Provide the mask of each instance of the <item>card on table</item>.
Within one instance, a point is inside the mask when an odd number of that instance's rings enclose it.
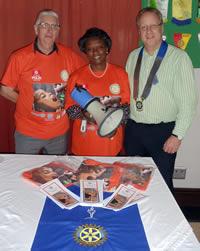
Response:
[[[54,179],[40,186],[40,191],[46,195],[52,200],[59,206],[62,208],[71,209],[78,205],[79,203],[79,197],[73,193],[68,189],[64,186],[62,184],[58,179]]]
[[[110,209],[116,210],[120,210],[124,208],[126,204],[128,204],[129,201],[133,196],[135,192],[136,191],[122,184],[117,188],[117,189],[109,198],[104,201],[104,207]]]
[[[80,180],[80,200],[82,205],[88,205],[101,206],[103,202],[103,180]]]

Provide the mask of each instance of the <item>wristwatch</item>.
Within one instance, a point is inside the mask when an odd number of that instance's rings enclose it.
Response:
[[[180,140],[182,140],[182,137],[172,133],[172,135],[176,137]]]

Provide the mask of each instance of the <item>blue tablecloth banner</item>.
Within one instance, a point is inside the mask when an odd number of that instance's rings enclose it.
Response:
[[[54,202],[47,198],[39,221],[37,229],[32,246],[31,251],[150,251],[137,205],[132,206],[117,212],[110,210],[97,207],[84,207],[78,206],[71,210],[63,209],[56,205]]]

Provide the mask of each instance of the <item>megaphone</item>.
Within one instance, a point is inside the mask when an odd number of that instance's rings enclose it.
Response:
[[[99,136],[104,137],[108,136],[114,132],[119,126],[120,125],[123,118],[124,113],[122,109],[120,108],[114,108],[110,107],[108,108],[102,104],[100,102],[98,97],[95,97],[90,94],[86,89],[81,86],[74,86],[76,87],[72,90],[71,95],[72,99],[78,103],[84,110],[86,110],[92,115],[98,126],[98,130],[97,132]]]

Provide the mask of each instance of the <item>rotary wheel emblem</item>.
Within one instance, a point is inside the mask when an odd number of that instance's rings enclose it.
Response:
[[[77,228],[74,234],[74,237],[75,241],[81,245],[86,246],[98,246],[104,243],[107,238],[107,234],[103,227],[91,224],[85,224],[87,225],[82,225]]]

